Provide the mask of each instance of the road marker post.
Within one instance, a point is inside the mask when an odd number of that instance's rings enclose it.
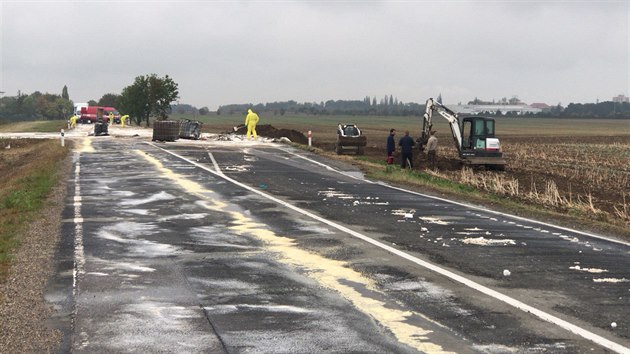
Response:
[[[65,135],[64,129],[61,129],[60,138],[62,148],[63,147],[65,147],[64,135]]]
[[[308,146],[311,147],[312,145],[312,132],[313,131],[309,130],[307,135],[308,139]]]

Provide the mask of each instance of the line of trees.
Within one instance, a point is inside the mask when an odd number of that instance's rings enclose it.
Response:
[[[361,101],[357,100],[331,100],[319,103],[300,103],[292,101],[252,104],[235,104],[220,106],[216,114],[243,114],[250,108],[259,113],[265,113],[277,115],[292,114],[335,115],[342,115],[419,116],[425,113],[425,104],[403,103],[390,96],[386,97],[378,102],[368,97]],[[523,117],[580,118],[603,118],[626,119],[630,118],[630,102],[600,102],[598,103],[571,103],[565,108],[559,104],[539,113],[530,113],[522,114],[515,112],[498,111],[494,112],[483,112],[479,115],[494,116]],[[506,99],[505,104],[517,104],[517,99],[510,100]],[[477,102],[488,103],[477,99]],[[438,96],[438,100],[442,97]]]
[[[282,115],[289,113],[320,115],[383,115],[406,116],[424,114],[424,104],[410,103],[404,103],[391,95],[383,97],[379,100],[375,97],[371,98],[367,96],[362,100],[333,100],[323,101],[319,103],[315,102],[311,102],[299,103],[293,100],[279,102],[252,104],[233,104],[220,106],[216,114],[240,114],[248,111],[247,109],[252,108],[257,112],[263,113],[265,112],[277,115]]]
[[[210,113],[208,107],[197,108],[188,104],[174,103],[178,98],[178,85],[169,76],[159,77],[155,74],[136,77],[132,85],[125,87],[121,94],[109,93],[103,95],[98,101],[90,100],[89,105],[109,106],[115,107],[125,114],[129,114],[134,122],[139,125],[143,122],[148,126],[152,116],[156,119],[166,119],[170,113],[206,115]],[[251,104],[233,104],[220,106],[216,114],[245,114],[250,107],[258,112],[277,115],[294,114],[329,115],[419,116],[424,114],[424,104],[412,103],[405,103],[390,95],[379,98],[366,96],[361,100],[334,100],[299,103],[293,100],[278,102]],[[37,92],[27,95],[18,91],[17,96],[9,96],[0,98],[0,120],[29,120],[38,119],[47,120],[67,118],[73,112],[73,102],[69,99],[68,88],[64,86],[60,95]],[[630,102],[606,102],[593,103],[571,103],[565,108],[559,104],[541,113],[527,113],[523,115],[513,112],[483,112],[479,115],[518,117],[595,118],[605,118],[626,119],[630,118]],[[517,97],[501,99],[501,103],[520,103]],[[471,103],[489,103],[475,98]],[[441,94],[436,100],[441,101]]]
[[[17,96],[9,96],[0,98],[0,120],[6,120],[17,121],[38,119],[39,120],[51,120],[62,119],[73,112],[73,104],[69,98],[66,85],[64,86],[61,94],[56,94],[42,93],[38,91],[31,94],[25,94],[18,90]]]
[[[166,120],[171,112],[171,104],[178,99],[178,85],[170,76],[159,77],[155,74],[137,76],[132,84],[124,88],[121,94],[111,93],[104,94],[98,101],[90,100],[87,104],[94,106],[116,107],[119,111],[130,116],[135,123],[139,125],[144,121],[149,127],[151,118]],[[22,94],[19,90],[17,96],[9,96],[0,98],[0,120],[12,121],[27,120],[47,120],[66,119],[73,113],[74,104],[70,98],[67,86],[64,86],[60,95],[44,93],[37,91],[29,95]],[[206,114],[210,111],[204,106]]]

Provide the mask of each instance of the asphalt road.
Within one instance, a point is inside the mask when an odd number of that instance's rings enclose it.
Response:
[[[278,144],[239,142],[198,142],[152,143],[136,138],[97,137],[78,140],[73,179],[69,181],[58,273],[48,296],[60,311],[54,324],[66,332],[61,352],[270,352],[289,353],[338,352],[458,352],[523,353],[630,352],[630,244],[411,192],[363,179],[354,168]]]

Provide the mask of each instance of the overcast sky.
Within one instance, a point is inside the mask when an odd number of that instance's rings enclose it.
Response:
[[[476,97],[487,100],[516,96],[527,103],[542,102],[550,104],[609,100],[619,94],[628,95],[630,79],[629,48],[629,1],[317,1],[302,2],[284,1],[0,1],[1,39],[1,69],[0,90],[11,96],[37,91],[61,94],[62,86],[67,85],[71,99],[77,102],[97,100],[105,93],[119,93],[138,76],[155,73],[162,77],[167,74],[179,84],[180,102],[213,109],[225,104],[283,101],[314,102],[391,95],[404,102],[422,102],[441,93],[445,103],[466,102]]]

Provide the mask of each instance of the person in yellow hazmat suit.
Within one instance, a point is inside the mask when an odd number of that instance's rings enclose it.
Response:
[[[121,128],[124,128],[125,126],[125,122],[127,118],[128,120],[129,116],[130,115],[124,115],[120,117],[121,123]]]
[[[258,139],[257,138],[256,126],[260,119],[258,115],[250,109],[248,109],[248,113],[245,120],[245,124],[247,127],[247,139],[250,140],[250,137],[253,132],[254,140]]]
[[[113,112],[109,112],[108,120],[109,118],[109,124],[110,126],[114,124],[114,116]]]
[[[74,116],[70,117],[69,122],[70,120],[70,128],[76,128],[76,126],[78,118],[76,115],[72,115]]]

